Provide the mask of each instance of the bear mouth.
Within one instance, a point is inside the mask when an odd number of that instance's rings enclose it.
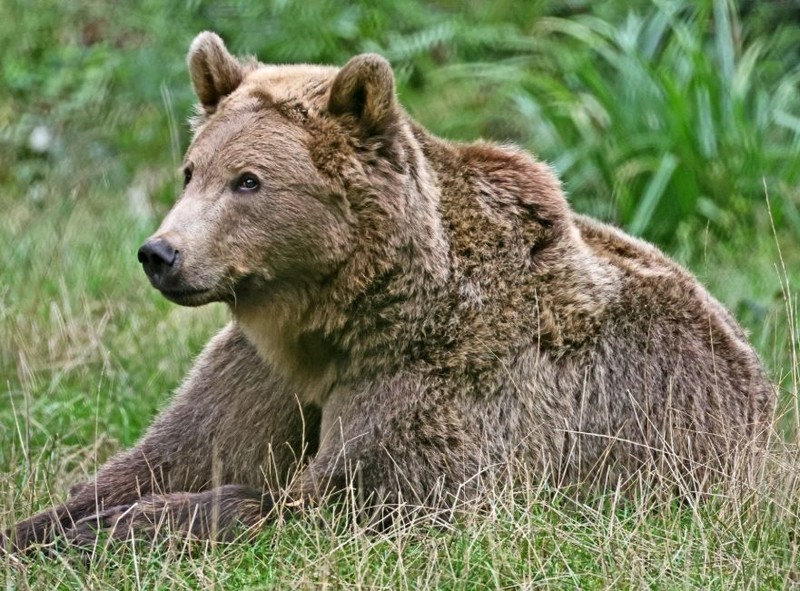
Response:
[[[199,306],[214,301],[210,289],[175,289],[159,288],[160,293],[167,299],[177,304],[187,306]]]

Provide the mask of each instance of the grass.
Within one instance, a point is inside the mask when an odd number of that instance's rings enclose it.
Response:
[[[149,1],[137,12],[93,0],[80,6],[41,0],[37,10],[14,0],[2,6],[0,37],[13,49],[3,61],[0,109],[0,440],[0,529],[63,498],[71,484],[87,479],[113,453],[134,444],[191,365],[191,359],[228,317],[224,308],[183,309],[169,304],[147,285],[134,253],[168,207],[176,180],[170,175],[188,138],[183,121],[191,102],[182,57],[191,35],[202,28],[222,29],[234,48],[286,60],[338,61],[360,50],[379,49],[395,60],[403,102],[429,127],[447,136],[513,138],[547,157],[562,173],[576,209],[600,214],[659,241],[739,317],[780,389],[784,413],[770,475],[751,495],[691,506],[645,494],[628,501],[610,495],[577,502],[536,485],[498,492],[485,511],[466,515],[447,530],[426,525],[371,534],[330,507],[313,509],[301,520],[271,525],[254,542],[216,546],[168,540],[156,547],[124,544],[110,548],[87,565],[77,556],[0,557],[5,589],[381,588],[555,588],[780,589],[800,586],[799,480],[792,445],[798,441],[798,304],[800,247],[793,209],[798,207],[799,156],[796,51],[797,27],[760,12],[745,19],[728,3],[631,3],[624,13],[611,2],[596,2],[586,15],[555,14],[543,3],[526,3],[526,19],[516,19],[517,3],[503,2],[457,14],[448,1],[435,4],[377,2],[374,9],[345,9],[341,3],[323,2],[318,15],[292,3],[230,2],[231,12],[197,1],[182,12]],[[43,152],[29,141],[36,126],[45,126],[53,140]],[[306,45],[297,31],[320,29],[320,13],[331,25]],[[712,36],[713,23],[726,23],[731,35]],[[745,152],[737,153],[740,138],[748,138]]]
[[[798,584],[797,490],[778,498],[756,492],[740,500],[725,497],[692,506],[642,493],[632,502],[612,493],[581,503],[532,483],[515,491],[497,491],[483,512],[469,513],[446,529],[423,521],[377,534],[348,519],[346,507],[309,509],[303,519],[272,524],[254,541],[221,545],[167,538],[158,543],[120,543],[100,549],[89,563],[71,553],[23,560],[6,558],[6,588],[179,589],[210,588],[435,588],[458,589],[561,588],[600,589],[653,588],[676,589],[787,589]]]

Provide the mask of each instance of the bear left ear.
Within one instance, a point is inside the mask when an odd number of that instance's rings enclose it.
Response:
[[[328,106],[329,112],[335,115],[351,115],[361,124],[368,133],[379,133],[396,118],[395,80],[391,66],[385,58],[376,54],[363,54],[354,57],[340,70],[332,84]]]
[[[245,69],[239,61],[229,53],[220,37],[214,33],[206,31],[197,35],[191,44],[187,59],[193,86],[196,94],[206,114],[210,115],[214,113],[220,100],[234,91],[244,79]]]

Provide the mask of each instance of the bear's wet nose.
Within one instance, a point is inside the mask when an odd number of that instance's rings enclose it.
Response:
[[[137,255],[139,261],[143,266],[145,273],[153,280],[157,280],[163,277],[164,273],[174,266],[177,258],[178,252],[171,243],[162,238],[155,238],[147,241],[139,250]]]

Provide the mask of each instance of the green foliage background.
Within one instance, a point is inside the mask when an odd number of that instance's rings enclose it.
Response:
[[[263,61],[341,63],[357,52],[378,51],[390,59],[397,69],[400,98],[416,117],[440,134],[456,139],[483,137],[518,142],[555,164],[576,206],[626,226],[632,232],[673,246],[688,223],[729,233],[741,222],[763,217],[765,191],[770,193],[776,224],[800,231],[798,179],[800,168],[799,28],[797,2],[736,4],[726,0],[638,2],[580,2],[510,1],[478,3],[404,1],[344,2],[251,1],[163,3],[152,0],[127,5],[93,0],[76,4],[42,0],[34,11],[26,1],[6,0],[0,34],[6,51],[2,66],[3,87],[1,180],[33,185],[55,165],[71,181],[124,183],[139,166],[174,163],[187,138],[182,123],[192,102],[182,57],[194,33],[207,28],[220,32],[234,52],[257,54]],[[59,140],[42,160],[25,149],[36,125],[45,125]]]
[[[401,101],[415,118],[439,135],[458,140],[484,138],[518,143],[556,167],[574,208],[615,223],[662,246],[696,273],[745,325],[782,392],[784,438],[797,441],[798,349],[797,292],[800,278],[800,1],[666,0],[497,0],[490,2],[426,1],[245,0],[213,1],[3,0],[0,4],[0,424],[0,529],[57,499],[115,451],[134,443],[186,371],[191,358],[228,316],[221,306],[190,310],[173,307],[147,286],[134,253],[172,203],[181,183],[177,170],[189,137],[186,122],[194,103],[184,57],[193,36],[205,28],[219,32],[235,54],[255,54],[264,62],[316,62],[342,64],[355,53],[376,50],[392,60]],[[494,587],[528,581],[601,588],[619,583],[693,587],[785,586],[798,579],[797,507],[759,513],[755,523],[712,508],[665,507],[656,512],[584,507],[578,511],[534,497],[521,514],[514,506],[460,532],[381,540],[322,531],[314,520],[289,526],[278,541],[186,563],[180,553],[172,559],[122,557],[117,576],[42,561],[29,568],[3,557],[7,588],[91,586],[96,588],[203,587],[210,581],[280,581],[301,571],[309,587],[323,580],[346,586],[393,586],[414,580],[458,588]]]

